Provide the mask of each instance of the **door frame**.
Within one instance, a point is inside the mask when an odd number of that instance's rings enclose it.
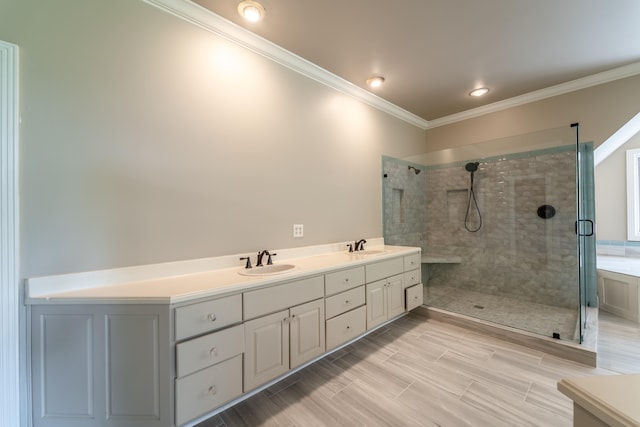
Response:
[[[19,257],[18,139],[18,46],[0,40],[0,169],[1,173],[0,186],[0,259],[2,267],[0,271],[0,359],[4,368],[0,373],[0,413],[5,415],[0,420],[1,425],[20,425],[21,398],[26,390],[21,390],[20,383],[21,372],[25,372],[26,368],[21,363],[24,353],[25,340],[21,339],[23,327],[19,321],[24,312],[20,300]]]

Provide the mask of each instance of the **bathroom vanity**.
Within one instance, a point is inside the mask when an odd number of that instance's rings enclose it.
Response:
[[[26,288],[31,337],[32,409],[33,426],[87,426],[166,427],[187,425],[251,394],[393,319],[422,304],[421,257],[419,248],[387,246],[380,240],[377,249],[349,254],[341,244],[280,251],[275,266],[286,261],[295,267],[278,274],[246,275],[236,256],[204,260],[30,279]]]

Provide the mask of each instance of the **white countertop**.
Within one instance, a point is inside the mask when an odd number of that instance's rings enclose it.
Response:
[[[373,255],[361,255],[343,250],[343,245],[333,245],[332,248],[340,247],[340,251],[332,251],[307,255],[310,251],[300,250],[290,250],[289,254],[274,260],[274,264],[294,264],[296,268],[285,273],[268,276],[245,276],[238,273],[244,269],[237,266],[180,274],[169,274],[159,275],[146,272],[140,273],[145,267],[134,267],[111,270],[27,279],[26,304],[61,304],[78,303],[105,304],[109,303],[170,304],[183,302],[206,297],[219,296],[262,287],[277,283],[325,273],[329,271],[341,269],[419,252],[421,248],[382,245],[378,246],[366,246],[367,250],[383,249],[384,253]],[[171,265],[171,269],[164,266],[157,271],[179,271],[189,267]],[[226,258],[234,259],[234,265],[240,264],[237,254]],[[207,262],[212,265],[217,265],[212,259]],[[151,277],[140,279],[146,275]]]
[[[600,376],[578,378],[562,379],[558,384],[558,390],[570,398],[577,404],[610,426],[640,426],[640,374],[628,375]]]
[[[597,269],[633,276],[640,277],[640,258],[636,258],[615,256],[611,256],[597,255]]]

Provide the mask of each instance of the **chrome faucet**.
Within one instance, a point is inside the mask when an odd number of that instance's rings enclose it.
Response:
[[[364,239],[360,239],[354,243],[354,251],[357,251],[364,250],[364,245],[366,242],[366,240]]]

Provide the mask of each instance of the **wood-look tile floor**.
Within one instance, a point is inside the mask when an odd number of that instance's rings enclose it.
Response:
[[[305,368],[286,379],[202,423],[197,427],[270,426],[505,426],[572,426],[572,402],[555,389],[560,378],[621,373],[640,373],[640,327],[604,313],[600,320],[599,368],[592,368],[454,326],[410,314]]]

